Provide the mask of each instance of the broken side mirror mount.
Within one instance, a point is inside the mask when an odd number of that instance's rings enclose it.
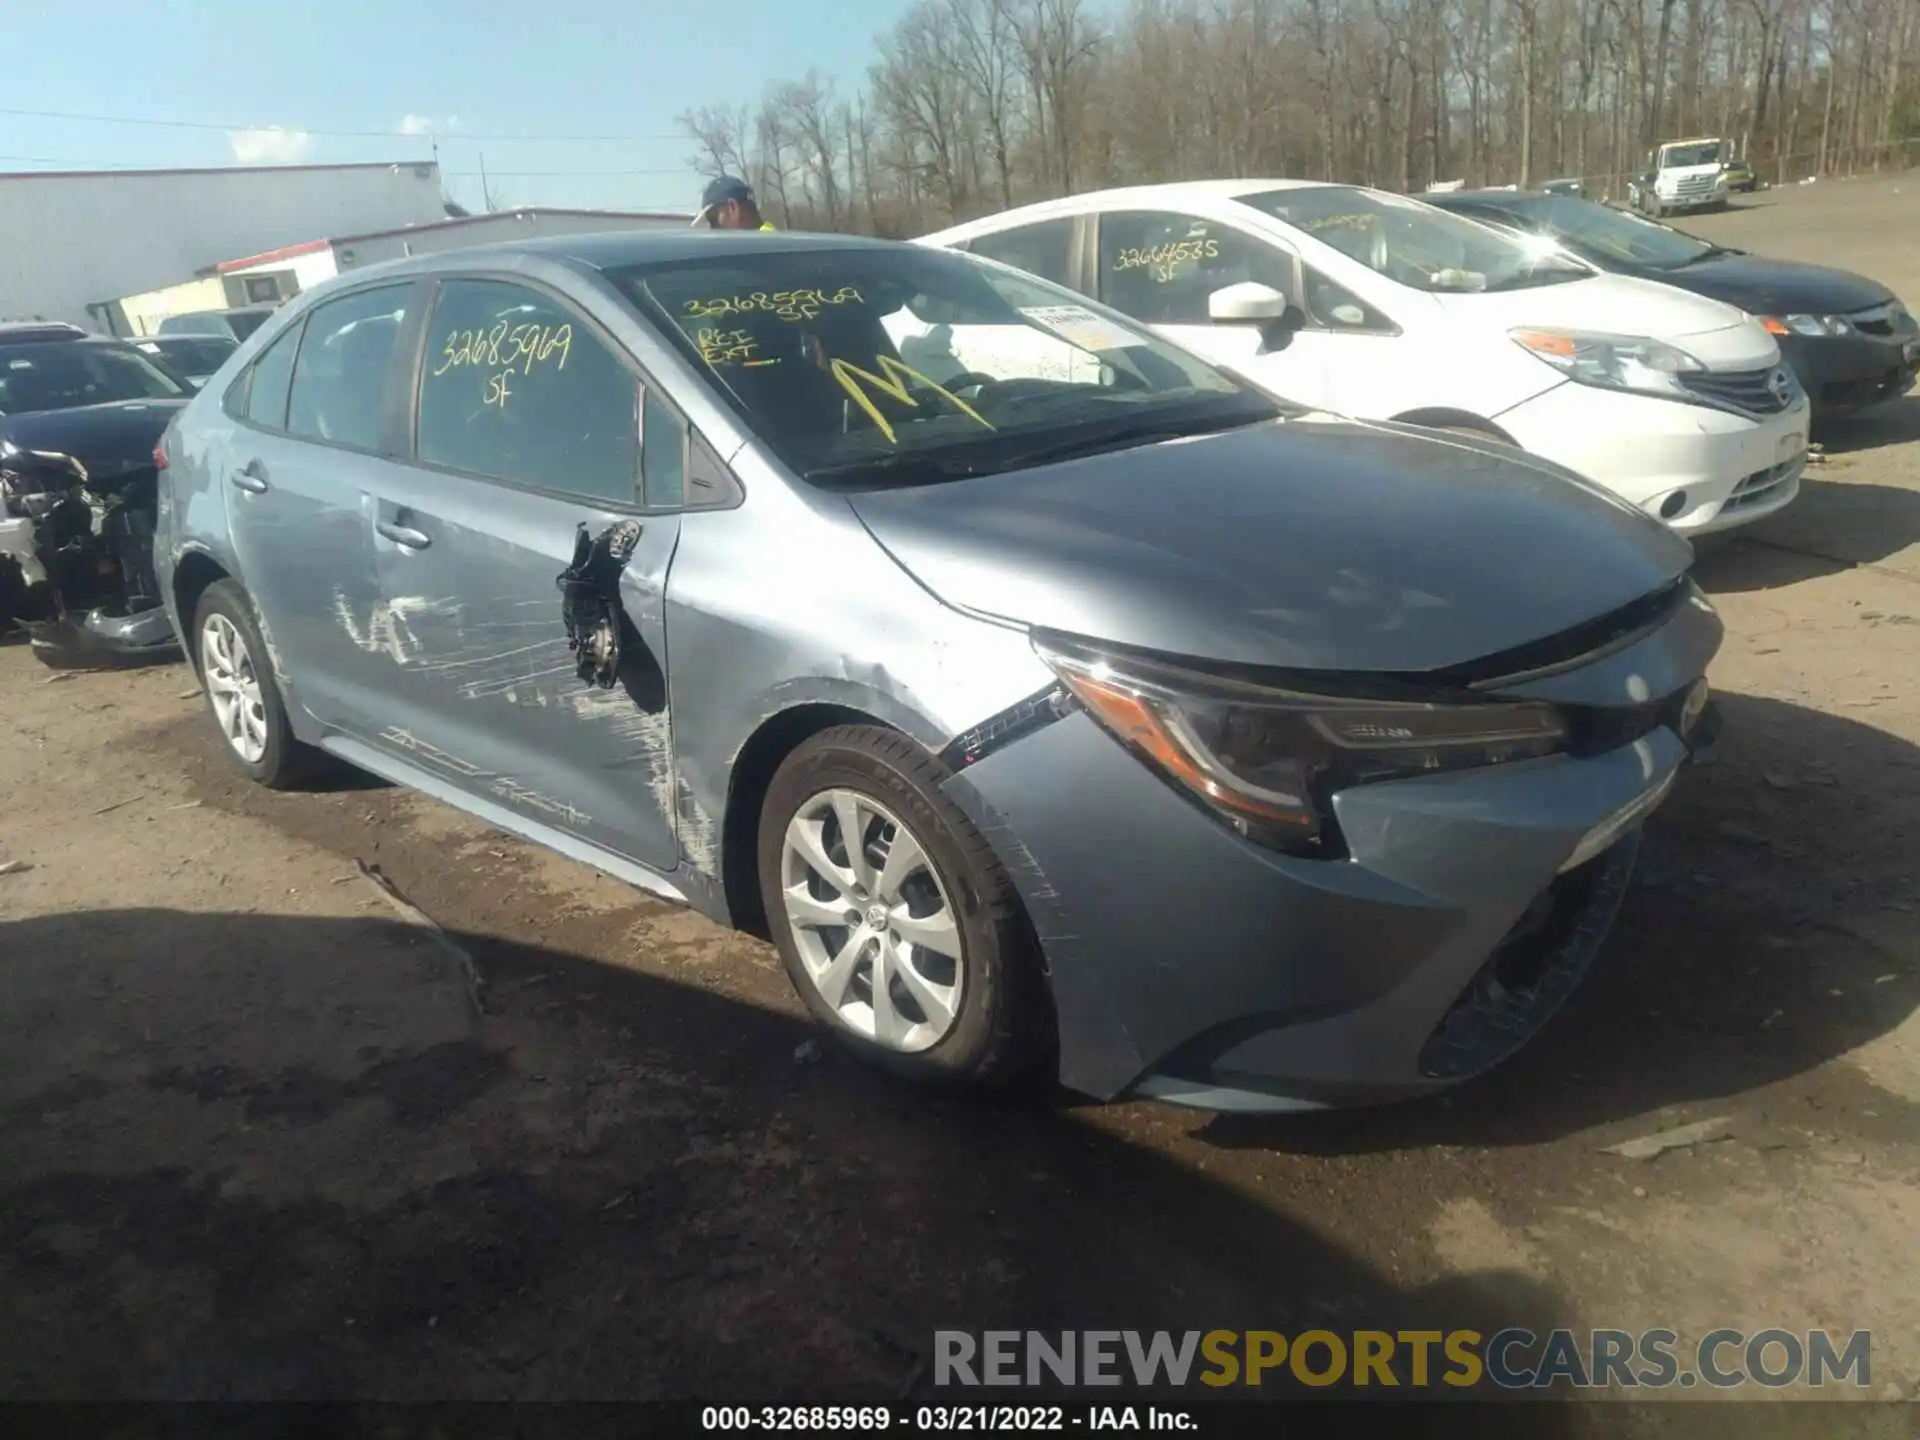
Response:
[[[584,521],[577,526],[572,564],[556,578],[562,597],[562,616],[580,680],[601,689],[612,689],[619,675],[622,643],[620,578],[644,530],[640,520],[625,520],[592,537]]]

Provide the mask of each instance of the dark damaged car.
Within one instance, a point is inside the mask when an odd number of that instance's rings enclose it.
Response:
[[[160,599],[152,559],[159,440],[192,390],[175,372],[122,342],[58,323],[0,325],[0,634],[16,627],[27,632],[36,658],[59,668],[177,657],[176,639]]]
[[[813,1015],[864,1054],[919,1079],[990,1082],[1049,1063],[1067,1085],[1103,1098],[1137,1092],[1210,1107],[1302,1108],[1415,1095],[1486,1069],[1528,1041],[1577,984],[1607,933],[1634,865],[1639,828],[1712,727],[1704,673],[1723,631],[1688,575],[1689,547],[1662,526],[1567,473],[1475,441],[1293,412],[1112,313],[1048,284],[967,255],[840,237],[709,234],[570,237],[394,262],[303,295],[245,344],[231,382],[194,400],[170,433],[160,530],[163,585],[233,758],[262,784],[290,786],[322,755],[358,764],[728,923],[769,933]],[[993,373],[961,368],[958,350],[995,356]]]

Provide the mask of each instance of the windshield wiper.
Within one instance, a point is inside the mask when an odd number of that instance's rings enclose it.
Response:
[[[1009,448],[1006,442],[991,442],[956,453],[906,451],[804,470],[802,477],[813,483],[851,482],[908,485],[940,482],[989,475],[1186,437],[1245,427],[1279,417],[1263,406],[1258,412],[1187,418],[1144,418],[1131,425],[1104,427],[1079,435],[1019,449]]]
[[[1591,272],[1584,269],[1569,267],[1534,269],[1512,275],[1486,285],[1482,293],[1502,292],[1566,282],[1590,277]]]
[[[1276,417],[1266,413],[1254,414],[1237,414],[1182,420],[1144,419],[1133,425],[1114,428],[1021,450],[1008,457],[997,469],[1023,468],[1220,431],[1243,428]]]
[[[908,451],[808,469],[801,472],[804,479],[814,483],[850,482],[855,483],[875,482],[904,485],[941,482],[993,473],[1005,467],[984,459],[937,455]]]

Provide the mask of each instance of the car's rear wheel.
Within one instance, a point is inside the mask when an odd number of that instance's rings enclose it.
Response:
[[[826,731],[798,747],[774,776],[763,807],[759,840],[759,877],[770,928],[790,977],[812,1014],[861,1055],[911,1079],[933,1083],[989,1085],[1026,1072],[1044,1050],[1052,1021],[1025,919],[1010,879],[981,835],[939,787],[946,768],[904,735],[877,727],[849,726]]]
[[[206,587],[196,608],[192,642],[203,691],[229,753],[254,781],[270,788],[287,788],[305,778],[312,768],[313,752],[296,740],[247,595],[236,582],[225,578]]]

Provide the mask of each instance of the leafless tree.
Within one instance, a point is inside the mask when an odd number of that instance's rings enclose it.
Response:
[[[831,78],[815,73],[772,86],[757,106],[703,106],[680,117],[702,173],[741,172],[761,189],[777,222],[915,235],[953,220],[1091,186],[1232,175],[1320,177],[1416,190],[1438,179],[1500,184],[1578,175],[1595,194],[1614,194],[1660,140],[1716,133],[1771,181],[1920,162],[1920,0],[922,0],[883,36],[857,88],[842,101]]]

